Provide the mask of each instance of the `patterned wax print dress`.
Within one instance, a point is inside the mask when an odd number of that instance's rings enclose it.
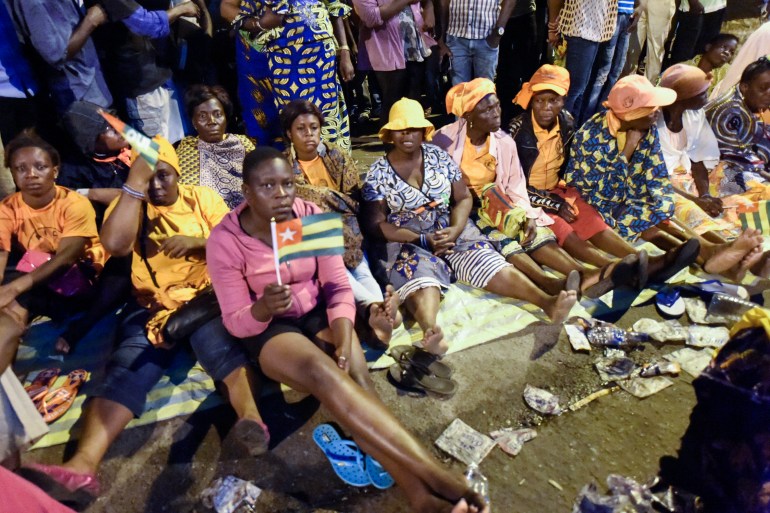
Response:
[[[576,133],[571,147],[570,158],[565,174],[566,183],[576,188],[584,200],[596,209],[608,225],[613,228],[624,238],[633,241],[645,230],[671,218],[674,214],[674,194],[660,146],[657,127],[653,125],[639,143],[629,162],[623,153],[617,138],[610,133],[605,112],[599,112],[587,121]]]
[[[267,69],[262,68],[262,61],[257,60],[258,74],[245,80],[252,82],[250,106],[259,101],[264,107],[255,114],[266,124],[260,124],[260,128],[269,134],[269,140],[281,139],[280,126],[264,103],[269,94],[277,112],[294,99],[304,99],[312,102],[318,106],[324,115],[322,138],[349,153],[350,149],[349,121],[336,66],[336,44],[330,17],[347,17],[351,11],[350,7],[337,0],[241,0],[241,14],[262,16],[268,7],[275,13],[285,17],[282,26],[264,32],[252,41],[246,35],[246,41],[254,48],[263,52],[267,59]],[[266,89],[257,75],[268,77],[269,85]],[[250,114],[244,103],[244,117]],[[246,120],[247,128],[251,120]]]
[[[420,189],[415,188],[400,177],[385,157],[378,159],[371,167],[365,179],[362,194],[364,202],[385,201],[388,209],[387,222],[409,229],[417,234],[429,234],[450,225],[450,201],[452,193],[452,184],[463,179],[461,171],[449,154],[434,145],[423,144],[423,183]],[[439,257],[418,244],[394,242],[387,242],[387,272],[389,281],[396,289],[402,301],[416,290],[428,287],[438,287],[443,291],[447,289],[454,275],[459,280],[483,289],[492,277],[509,265],[490,240],[481,233],[471,221],[467,221],[464,229],[458,238],[452,253]]]

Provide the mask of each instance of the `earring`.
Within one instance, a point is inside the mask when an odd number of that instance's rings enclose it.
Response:
[[[469,120],[469,129],[472,129],[473,128],[473,124],[471,120]]]

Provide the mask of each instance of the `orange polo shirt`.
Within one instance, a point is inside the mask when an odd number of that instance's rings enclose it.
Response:
[[[483,187],[495,181],[496,175],[497,159],[489,153],[490,143],[490,139],[488,136],[484,145],[478,148],[471,142],[470,138],[466,137],[460,166],[465,183],[473,192],[475,196],[480,196]]]
[[[530,171],[528,183],[532,187],[542,190],[549,190],[554,188],[558,185],[559,179],[558,175],[564,161],[563,147],[558,119],[558,117],[554,126],[551,130],[547,130],[540,127],[536,121],[533,114],[532,121],[535,136],[537,140],[537,146],[539,154]]]

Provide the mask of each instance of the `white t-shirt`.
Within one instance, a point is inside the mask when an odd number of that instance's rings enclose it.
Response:
[[[673,174],[676,169],[680,167],[689,172],[692,166],[692,162],[703,162],[707,169],[712,169],[719,163],[720,151],[716,137],[706,118],[704,108],[696,111],[688,110],[683,113],[683,128],[681,134],[672,134],[667,128],[663,115],[659,115],[657,121],[660,145],[669,174]],[[686,141],[683,145],[680,136],[683,132],[686,136]]]
[[[726,7],[726,0],[701,0],[700,2],[704,9],[704,13],[708,14],[717,11]],[[689,0],[681,0],[679,10],[683,12],[689,12]]]

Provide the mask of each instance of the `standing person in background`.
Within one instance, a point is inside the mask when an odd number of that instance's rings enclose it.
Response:
[[[505,31],[500,41],[499,62],[503,64],[498,67],[495,83],[502,110],[501,114],[503,126],[507,125],[517,111],[512,101],[516,93],[520,90],[522,85],[535,71],[539,64],[540,50],[539,45],[540,35],[538,31],[536,13],[536,0],[517,0],[509,20],[505,26]]]
[[[354,8],[362,23],[359,32],[359,69],[372,69],[382,93],[380,124],[384,124],[392,105],[402,97],[419,99],[425,70],[425,60],[430,54],[430,43],[423,32],[433,30],[435,19],[432,0],[422,0],[424,14],[420,9],[420,0],[353,0]]]
[[[611,41],[616,29],[618,6],[618,0],[548,0],[549,24],[548,42],[554,47],[558,45],[560,34],[566,38],[567,44],[566,66],[572,79],[564,107],[579,121],[583,120],[591,90],[591,78],[594,74],[594,70],[599,70],[611,65],[613,52],[609,51],[600,52],[602,43]],[[558,29],[552,25],[558,21]]]
[[[154,40],[168,38],[173,24],[182,16],[200,17],[202,11],[198,3],[192,1],[179,4],[166,10],[149,10],[133,0],[106,0],[105,4],[112,22],[96,33],[95,37],[105,68],[105,73],[111,88],[116,96],[116,104],[125,111],[129,124],[149,136],[162,135],[170,138],[171,126],[180,123],[177,119],[172,120],[173,112],[171,108],[172,69],[159,58]]]
[[[252,72],[251,87],[240,91],[247,127],[256,125],[248,116],[254,117],[262,134],[249,132],[251,136],[258,138],[258,143],[282,146],[280,128],[277,119],[268,125],[262,123],[267,120],[265,114],[274,112],[264,104],[274,101],[274,108],[279,110],[294,99],[306,99],[316,104],[324,114],[326,123],[322,129],[324,140],[334,143],[346,151],[350,151],[349,121],[341,83],[337,72],[338,66],[344,81],[353,80],[354,72],[343,20],[350,12],[350,8],[339,1],[303,0],[243,0],[223,0],[222,13],[226,17],[238,10],[233,22],[233,28],[240,32],[257,52],[263,51],[267,57],[267,73],[264,67],[265,62],[258,58],[254,61],[255,68],[246,59],[239,73]],[[247,59],[253,56],[253,51],[242,57]],[[261,81],[265,77],[269,79],[269,84]]]
[[[675,0],[644,0],[642,3],[643,7],[637,29],[637,36],[639,43],[642,48],[646,47],[646,58],[644,67],[645,75],[651,82],[655,83],[660,75],[665,49],[665,43],[668,37],[669,31],[676,7]]]
[[[635,10],[634,0],[618,0],[618,14],[615,32],[612,38],[608,41],[601,43],[597,59],[602,63],[601,67],[594,67],[589,84],[592,84],[582,116],[581,124],[596,113],[608,96],[609,92],[618,80],[624,68],[631,34],[635,30],[642,9]]]
[[[706,51],[704,46],[720,33],[726,10],[727,0],[682,0],[673,21],[672,28],[675,34],[664,62],[664,68],[676,63],[692,59],[696,54]]]
[[[516,0],[483,0],[479,1],[457,0],[439,0],[439,19],[443,31],[438,43],[442,59],[446,55],[451,59],[451,76],[453,85],[469,81],[475,78],[486,78],[494,80],[497,69],[499,48],[502,37],[505,33],[505,26],[516,4]]]
[[[108,21],[105,10],[99,5],[93,5],[83,14],[76,2],[68,1],[38,0],[8,0],[19,30],[46,64],[44,72],[48,87],[57,111],[62,114],[71,103],[77,100],[86,100],[103,107],[111,106],[113,99],[102,74],[102,70],[91,35],[101,25]]]

